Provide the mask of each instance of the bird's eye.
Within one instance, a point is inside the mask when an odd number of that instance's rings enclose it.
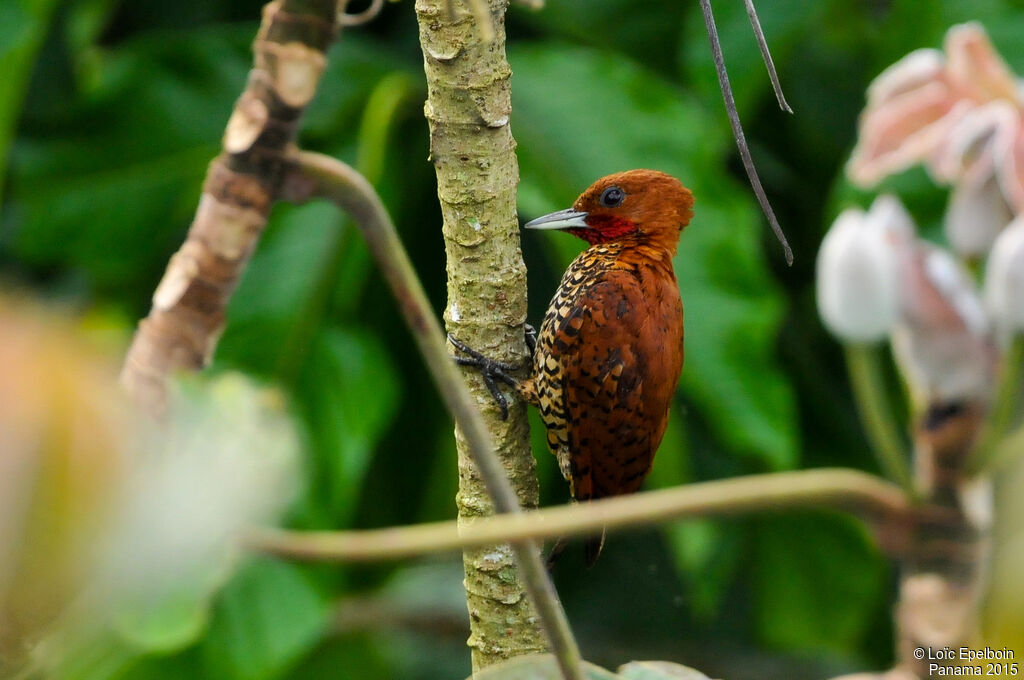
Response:
[[[615,185],[604,190],[601,195],[599,200],[601,205],[605,207],[611,208],[619,206],[625,200],[625,192],[620,188]]]

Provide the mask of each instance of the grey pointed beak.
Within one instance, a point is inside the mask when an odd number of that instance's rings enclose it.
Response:
[[[566,209],[537,218],[525,224],[524,228],[530,229],[551,230],[574,228],[580,228],[587,229],[591,228],[585,221],[589,213],[573,210],[575,209]]]

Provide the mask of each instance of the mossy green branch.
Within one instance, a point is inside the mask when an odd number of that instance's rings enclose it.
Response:
[[[429,125],[431,160],[435,166],[448,267],[448,304],[445,317],[450,334],[497,359],[513,363],[528,363],[523,331],[526,313],[526,274],[520,251],[516,205],[518,166],[510,126],[510,68],[505,55],[505,0],[487,0],[487,17],[478,17],[469,3],[440,0],[417,0],[416,8],[428,90],[425,114]],[[507,544],[469,548],[464,552],[465,582],[471,626],[470,644],[474,671],[514,656],[546,651],[547,645],[512,551]],[[478,375],[466,371],[467,382],[482,411],[500,459],[523,507],[537,507],[538,489],[524,406],[515,402],[505,422]],[[460,522],[467,526],[495,512],[460,426],[457,431],[459,486],[457,501]]]

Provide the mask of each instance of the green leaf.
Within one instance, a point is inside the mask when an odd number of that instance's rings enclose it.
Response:
[[[147,606],[136,605],[119,613],[114,624],[118,632],[125,641],[140,649],[160,653],[170,653],[185,648],[199,638],[204,630],[209,618],[208,604],[212,593],[207,589],[182,590]]]
[[[139,649],[127,643],[108,631],[99,632],[90,631],[82,635],[71,634],[68,639],[57,639],[55,648],[51,639],[40,664],[46,669],[42,677],[51,678],[55,680],[117,680],[139,662],[141,655]]]
[[[562,680],[563,677],[555,657],[551,654],[537,654],[517,657],[505,662],[487,667],[474,674],[469,680]],[[586,680],[616,680],[620,677],[589,662],[583,661],[583,675]]]
[[[303,352],[324,321],[323,279],[332,273],[324,270],[332,266],[331,252],[335,249],[340,230],[340,217],[336,208],[328,203],[320,202],[297,207],[283,206],[277,211],[229,304],[227,329],[218,347],[217,362],[261,375],[293,381],[298,367],[282,365],[291,360],[305,359]]]
[[[329,620],[330,602],[307,578],[299,566],[269,559],[257,559],[244,567],[220,594],[209,630],[202,643],[202,652],[212,676],[228,680],[261,680],[277,676],[319,642]]]
[[[725,63],[741,119],[753,114],[751,107],[759,96],[770,96],[771,86],[743,1],[712,3]],[[787,66],[800,40],[811,30],[821,30],[821,20],[835,0],[774,0],[770,2],[755,2],[763,31],[778,71],[784,92],[786,92]],[[686,26],[681,44],[681,66],[706,101],[718,103],[716,114],[724,120],[725,113],[701,10],[697,3],[690,3]]]
[[[0,75],[0,131],[0,200],[5,182],[5,172],[7,165],[7,157],[20,113],[25,89],[32,69],[34,59],[48,28],[56,0],[16,0],[12,2],[0,3]]]
[[[733,142],[697,103],[656,75],[618,57],[583,49],[532,46],[509,50],[516,73],[515,124],[522,175],[520,206],[524,219],[570,205],[584,188],[602,175],[631,168],[650,167],[674,174],[695,192],[697,212],[692,225],[683,233],[676,265],[686,317],[686,359],[682,380],[683,391],[694,401],[719,438],[739,453],[755,456],[771,469],[793,466],[797,451],[792,388],[777,366],[774,349],[783,306],[782,297],[768,274],[761,245],[766,235],[748,189],[738,186],[726,173],[725,162]],[[524,238],[545,238],[557,249],[562,266],[581,249],[581,243],[564,234],[528,235]]]
[[[663,525],[662,531],[677,566],[677,572],[688,588],[686,598],[694,615],[709,620],[718,612],[719,605],[728,588],[734,582],[742,550],[735,524],[712,519],[688,518]],[[671,418],[661,445],[661,451],[648,478],[648,483],[655,488],[663,488],[685,484],[694,481],[690,465],[690,448],[682,418]]]
[[[12,153],[9,222],[6,226],[16,255],[32,265],[68,267],[85,272],[92,284],[120,295],[146,295],[165,266],[169,250],[179,243],[193,214],[207,164],[219,151],[220,139],[233,102],[244,84],[250,58],[245,47],[252,34],[233,28],[134,42],[111,54],[104,63],[104,79],[89,96],[65,102],[62,107],[26,113],[23,133]]]
[[[118,676],[116,680],[179,680],[184,677],[193,680],[215,680],[215,676],[211,676],[203,666],[202,660],[195,646],[184,652],[169,656],[162,656],[150,655],[141,658],[123,674]],[[106,680],[98,677],[91,677],[87,680]]]
[[[691,668],[675,663],[663,661],[633,661],[618,668],[618,674],[627,680],[711,680],[704,674]]]
[[[601,50],[607,53],[617,53],[656,67],[659,71],[670,72],[674,70],[675,53],[683,17],[677,3],[646,3],[641,11],[636,11],[619,0],[587,0],[587,2],[553,2],[545,5],[543,11],[518,11],[513,3],[508,17],[542,29],[550,41],[563,40],[573,44]],[[510,35],[519,34],[512,28]]]
[[[198,202],[200,186],[209,162],[220,150],[220,139],[236,98],[243,89],[252,60],[250,46],[255,27],[252,23],[184,31],[143,33],[104,51],[90,50],[88,60],[97,82],[78,94],[75,80],[35,82],[34,104],[23,115],[22,132],[11,154],[11,203],[0,236],[10,241],[13,253],[31,266],[77,270],[103,292],[135,296],[140,305],[154,286],[170,252],[180,243]],[[398,69],[409,71],[418,63],[378,42],[348,34],[332,52],[327,73],[301,129],[306,145],[351,138],[371,88],[385,75]],[[100,18],[85,10],[76,14],[69,29],[72,43],[88,42]],[[14,81],[5,77],[0,88]]]
[[[423,680],[419,677],[396,674],[394,658],[396,651],[408,648],[404,641],[389,645],[379,639],[379,635],[367,632],[330,635],[314,652],[297,664],[284,675],[279,677],[283,680],[332,680],[336,678],[343,680],[348,677],[373,679],[380,678],[408,678],[412,680]],[[429,669],[439,678],[458,678],[461,673],[444,676],[437,673],[437,668],[432,662]],[[428,652],[419,658],[430,658]]]
[[[336,324],[332,297],[345,274],[345,258],[358,236],[351,226],[343,226],[336,208],[328,203],[315,203],[298,208],[285,208],[274,220],[229,307],[227,330],[219,346],[217,361],[220,366],[237,368],[278,380],[291,390],[296,409],[305,425],[311,461],[309,492],[299,508],[299,522],[305,526],[334,526],[350,517],[358,506],[358,495],[374,450],[393,417],[398,398],[398,379],[391,360],[378,338],[364,331],[340,328]]]
[[[398,401],[399,380],[392,361],[377,338],[366,332],[342,329],[332,325],[312,328],[312,337],[289,345],[296,323],[269,315],[276,296],[268,295],[266,305],[260,306],[268,315],[256,316],[248,314],[226,334],[219,355],[220,364],[272,376],[281,366],[294,361],[298,374],[293,385],[292,398],[301,421],[305,427],[311,467],[307,474],[309,482],[306,495],[299,503],[297,522],[306,528],[336,526],[347,521],[357,509],[360,490],[376,446],[394,417]]]
[[[337,437],[336,446],[327,447],[337,456],[346,459],[347,479],[341,483],[352,491],[357,488],[374,441],[381,435],[392,417],[397,396],[395,386],[397,381],[389,359],[378,341],[374,337],[330,329],[322,333],[313,351],[315,359],[309,362],[310,369],[303,378],[309,394],[329,390],[336,395],[336,399],[325,399],[316,403],[310,402],[311,407],[327,406],[320,414],[323,418],[312,418],[312,422],[321,424],[318,434],[333,442]]]
[[[356,508],[358,495],[376,443],[383,435],[394,414],[397,398],[397,380],[392,363],[379,342],[373,336],[329,328],[317,336],[298,384],[297,397],[301,411],[310,428],[310,436],[317,455],[318,470],[314,477],[314,483],[320,493],[319,501],[335,522],[347,522]]]
[[[149,602],[133,600],[119,608],[113,619],[113,627],[122,639],[143,652],[166,654],[181,650],[195,642],[205,630],[210,617],[211,599],[228,578],[236,561],[234,555],[225,554],[211,564],[198,566],[189,577],[174,585],[170,591],[161,593],[158,599]]]
[[[408,45],[402,42],[397,50],[390,43],[347,31],[332,47],[328,55],[328,64],[316,96],[303,119],[301,138],[306,147],[312,142],[320,142],[332,146],[337,145],[339,140],[351,138],[357,128],[365,107],[369,104],[373,90],[386,78],[395,79],[408,78],[410,83],[420,83],[422,79],[422,64],[419,52],[406,49]]]
[[[735,524],[705,519],[691,519],[684,522],[673,523],[665,528],[666,537],[676,563],[680,577],[686,584],[688,594],[686,598],[694,616],[709,621],[717,615],[729,588],[735,583],[740,565],[744,558],[744,545],[739,531]]]
[[[851,652],[865,635],[871,614],[878,609],[885,573],[882,560],[863,529],[855,520],[842,515],[803,514],[757,521],[754,585],[756,601],[754,610],[761,639],[769,645],[794,650],[825,650]]]

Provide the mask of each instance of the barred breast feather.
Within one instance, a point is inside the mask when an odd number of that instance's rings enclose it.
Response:
[[[633,492],[638,488],[649,471],[667,421],[667,413],[682,364],[682,305],[670,262],[619,257],[621,249],[613,245],[595,245],[583,252],[568,268],[543,320],[534,357],[535,375],[521,384],[520,392],[539,408],[552,452],[557,456],[563,476],[569,481],[573,498],[580,501]]]

